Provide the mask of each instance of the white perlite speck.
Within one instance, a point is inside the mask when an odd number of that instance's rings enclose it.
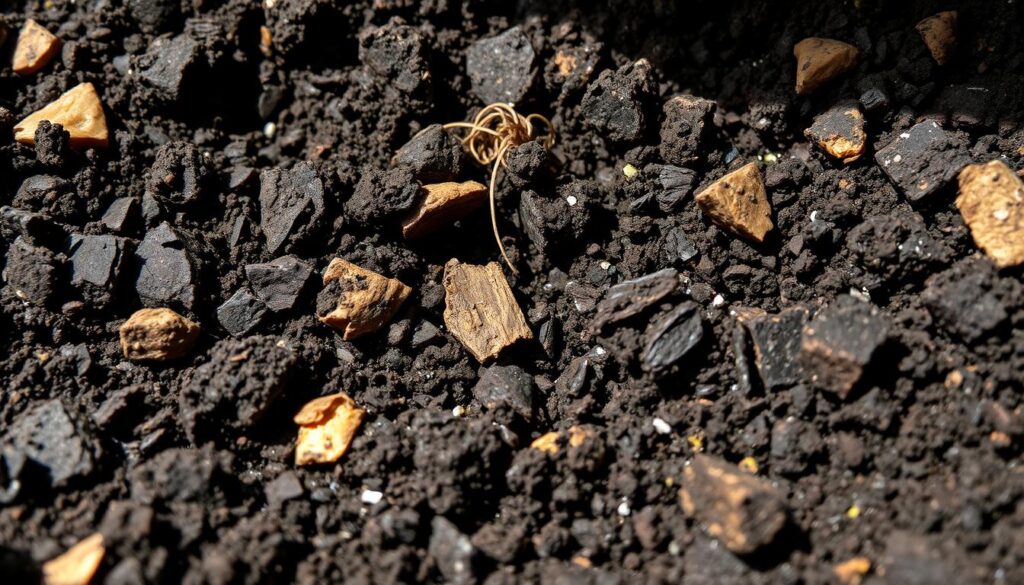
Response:
[[[267,122],[263,128],[263,133],[266,138],[271,139],[276,135],[277,125],[273,122]]]
[[[576,197],[571,195],[566,198],[566,200],[569,206],[574,206],[576,205],[578,201]]]
[[[724,297],[720,294],[716,294],[712,301],[712,306],[716,306],[714,307],[720,306],[725,303]]]
[[[617,514],[623,517],[627,517],[631,514],[631,509],[627,500],[623,500],[617,508]]]
[[[364,490],[361,494],[360,498],[363,503],[370,505],[374,505],[380,502],[383,497],[383,493],[379,491],[369,490]]]
[[[652,424],[656,431],[661,434],[669,434],[672,430],[671,426],[667,422],[660,418],[653,418]]]
[[[452,410],[452,415],[455,417],[460,417],[464,415],[465,413],[465,407],[461,405],[456,405]]]

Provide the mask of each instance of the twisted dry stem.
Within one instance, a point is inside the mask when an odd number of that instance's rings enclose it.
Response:
[[[547,118],[538,114],[522,115],[515,111],[511,104],[495,103],[487,106],[479,111],[471,122],[456,122],[443,125],[444,129],[457,128],[465,128],[470,130],[462,139],[463,145],[472,157],[482,165],[492,165],[489,189],[490,217],[496,242],[503,258],[513,273],[518,273],[505,251],[497,225],[495,195],[499,168],[507,166],[506,156],[509,149],[535,139],[533,122],[537,121],[546,126],[547,132],[541,139],[541,144],[548,150],[554,145],[556,136],[553,126]]]

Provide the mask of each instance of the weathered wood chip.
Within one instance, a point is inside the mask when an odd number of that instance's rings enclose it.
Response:
[[[446,264],[443,282],[446,292],[445,323],[449,330],[478,361],[485,362],[496,357],[506,348],[519,341],[532,339],[532,334],[498,264],[493,262],[483,266],[464,264],[453,258]]]
[[[416,208],[403,222],[402,227],[404,237],[411,239],[429,234],[466,216],[480,207],[487,200],[487,186],[475,181],[451,182],[423,185],[423,195]]]
[[[846,561],[838,564],[834,566],[833,572],[839,582],[843,585],[860,585],[864,577],[871,569],[872,565],[870,560],[865,557],[854,557]]]
[[[61,43],[58,38],[34,20],[27,19],[18,36],[13,61],[13,69],[16,74],[27,75],[37,72],[46,66],[60,51]]]
[[[852,45],[832,39],[811,37],[798,42],[794,47],[793,53],[797,61],[796,84],[796,94],[803,95],[812,92],[826,83],[852,68],[857,60],[859,50]]]
[[[78,85],[64,93],[56,100],[20,121],[14,128],[15,138],[21,144],[34,145],[36,128],[44,120],[63,126],[70,136],[69,144],[72,148],[81,149],[96,147],[106,147],[108,143],[108,131],[102,104],[93,84],[88,82]]]
[[[43,581],[45,585],[88,585],[96,573],[105,555],[104,537],[99,533],[95,533],[83,539],[59,556],[43,564]]]
[[[335,462],[345,454],[365,415],[365,411],[357,407],[352,399],[344,393],[338,393],[317,398],[307,403],[293,418],[294,422],[300,426],[296,445],[295,460],[297,465]]]
[[[596,334],[607,325],[618,322],[638,314],[659,301],[676,289],[679,283],[677,270],[667,268],[641,277],[624,281],[609,288],[604,297],[597,305],[596,314],[590,325],[590,332]]]
[[[341,331],[344,339],[349,340],[374,331],[391,319],[411,293],[412,289],[396,279],[389,278],[335,257],[325,271],[323,278],[324,287],[318,299],[318,316],[321,321]]]
[[[865,150],[867,137],[864,127],[864,118],[856,101],[848,100],[837,104],[815,118],[812,126],[805,131],[805,136],[813,140],[831,156],[847,164],[858,160]]]
[[[959,174],[959,194],[956,200],[956,205],[968,226],[976,245],[1001,268],[1024,264],[1024,182],[1002,161],[994,160],[984,164],[974,164],[964,167]]]
[[[127,359],[139,361],[143,360],[162,361],[176,359],[184,356],[191,350],[199,336],[200,326],[168,308],[147,308],[136,311],[119,329],[120,343],[124,355]]]
[[[696,201],[701,210],[717,224],[735,234],[759,243],[763,242],[765,235],[774,228],[771,218],[771,208],[760,171],[756,163],[752,162],[719,179],[696,195]]]
[[[785,504],[777,489],[764,479],[749,474],[719,458],[698,454],[683,472],[683,485],[679,492],[681,505],[685,513],[701,522],[708,534],[717,539],[734,554],[750,554],[771,543],[787,522],[787,512]]]
[[[952,53],[956,43],[956,31],[959,14],[955,11],[944,11],[924,19],[918,23],[916,27],[933,58],[940,66],[947,63]]]

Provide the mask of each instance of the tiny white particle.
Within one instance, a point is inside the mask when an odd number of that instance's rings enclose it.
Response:
[[[993,216],[996,220],[1000,221],[1004,221],[1008,219],[1010,214],[1007,209],[1000,209],[993,212]]]
[[[668,423],[662,419],[657,417],[653,419],[652,424],[657,432],[661,434],[669,434],[672,429]]]
[[[725,301],[724,297],[720,294],[716,294],[712,301],[712,306],[721,306]]]
[[[611,264],[607,261],[601,261],[599,265],[600,265],[601,269],[606,270],[610,269]]]
[[[383,497],[383,493],[379,491],[369,490],[364,490],[361,494],[360,498],[363,503],[371,505],[375,505],[381,501]]]
[[[676,541],[671,541],[668,547],[668,551],[671,555],[675,556],[679,556],[681,554],[682,550],[680,546]]]
[[[902,159],[901,155],[898,154],[893,157],[893,162],[898,163],[902,160]]]
[[[569,195],[566,199],[567,202],[569,206],[573,206],[577,204],[578,200],[575,196]]]
[[[263,128],[263,133],[266,138],[271,139],[275,136],[277,129],[277,125],[273,122],[267,122]]]
[[[607,352],[601,347],[599,346],[594,349],[594,353],[599,356],[603,355]]]
[[[617,512],[620,516],[625,517],[630,516],[631,510],[628,501],[623,500],[617,508]]]
[[[817,210],[812,210],[810,214],[810,221],[815,223],[818,212]]]
[[[898,136],[902,139],[906,139],[910,138],[910,134],[908,133],[902,133]]]
[[[465,407],[461,405],[456,405],[452,410],[452,415],[456,417],[460,417],[464,415],[465,413]]]

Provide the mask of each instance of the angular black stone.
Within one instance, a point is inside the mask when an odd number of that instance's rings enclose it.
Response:
[[[459,140],[443,128],[441,124],[433,124],[420,131],[397,151],[391,162],[393,166],[408,167],[418,181],[427,184],[456,180],[468,166],[464,149]]]
[[[961,135],[947,132],[934,121],[925,121],[917,124],[899,135],[890,143],[877,151],[875,158],[879,167],[910,201],[916,201],[940,189],[953,180],[964,166],[971,163],[967,142]]]
[[[589,86],[583,100],[581,108],[589,125],[607,139],[613,142],[626,143],[635,142],[641,138],[645,130],[647,123],[649,104],[655,92],[655,85],[652,78],[650,63],[642,59],[622,66],[616,71],[606,70]]]
[[[536,55],[530,40],[519,27],[515,26],[497,36],[476,41],[466,51],[466,67],[472,86],[473,93],[485,104],[498,102],[516,104],[522,101],[532,86],[536,73],[534,63]]]
[[[646,370],[656,373],[662,372],[677,362],[696,347],[703,338],[703,325],[699,305],[691,301],[686,301],[651,323],[644,335],[644,346],[641,356],[642,367]]]
[[[659,172],[659,183],[663,189],[656,196],[659,208],[666,213],[679,209],[682,203],[692,192],[697,183],[697,173],[691,169],[669,165],[664,165]]]
[[[625,281],[611,287],[597,306],[597,312],[590,326],[591,331],[597,332],[607,325],[618,322],[638,314],[675,290],[679,284],[677,270],[667,268],[638,278]]]
[[[12,423],[5,440],[29,459],[48,470],[51,486],[63,487],[71,480],[86,476],[93,471],[98,452],[93,440],[58,399],[52,399],[36,405]]]
[[[533,419],[533,400],[534,382],[532,377],[520,367],[512,365],[508,366],[493,365],[485,370],[473,388],[473,394],[477,401],[489,410],[494,411],[507,425],[511,420],[511,413],[518,415],[528,422]]]
[[[695,245],[682,228],[678,227],[671,229],[665,237],[665,244],[663,250],[667,261],[671,264],[677,264],[686,262],[696,256],[699,252]]]
[[[110,290],[116,286],[123,272],[130,249],[130,241],[125,238],[111,235],[72,235],[69,250],[71,257],[71,283],[75,286],[90,285],[101,289]]]
[[[143,304],[155,306],[165,306],[176,303],[191,310],[196,300],[197,288],[196,281],[197,269],[186,242],[165,222],[147,232],[135,253],[142,263],[135,287]]]
[[[821,311],[805,326],[802,334],[800,360],[809,381],[816,386],[833,392],[844,399],[860,379],[865,368],[873,358],[876,349],[886,341],[890,328],[890,321],[875,306],[848,295],[842,295],[832,304]]]
[[[181,98],[190,72],[198,62],[200,54],[200,45],[186,33],[169,39],[160,38],[152,44],[139,65],[139,77],[155,88],[164,99],[177,100]]]
[[[135,221],[139,220],[140,214],[140,207],[137,201],[132,197],[122,197],[113,201],[104,213],[100,221],[106,228],[115,233],[124,233],[133,227]]]
[[[267,252],[275,253],[289,242],[296,242],[308,237],[323,217],[325,204],[324,195],[324,184],[314,167],[308,162],[300,162],[290,169],[275,168],[263,171],[260,176],[261,183],[260,196],[261,221],[260,226],[266,239]]]
[[[799,361],[802,330],[809,316],[808,310],[800,305],[786,309],[775,315],[762,315],[751,319],[743,323],[749,332],[754,346],[756,364],[764,386],[770,390],[794,384],[801,381],[803,372]]]
[[[243,288],[235,292],[233,296],[219,306],[217,310],[217,318],[222,327],[232,335],[237,336],[246,335],[254,330],[261,322],[267,311],[266,305],[248,290]]]
[[[436,340],[443,339],[443,334],[437,326],[430,322],[423,320],[415,330],[412,337],[411,342],[412,347],[418,348],[428,344]]]
[[[246,275],[255,294],[271,311],[285,311],[293,308],[312,279],[313,275],[312,267],[294,256],[289,255],[264,263],[246,265],[245,269]]]

